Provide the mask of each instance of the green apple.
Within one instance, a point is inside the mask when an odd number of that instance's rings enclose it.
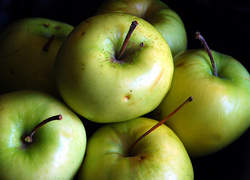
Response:
[[[177,53],[181,51],[186,50],[187,46],[187,37],[185,28],[182,20],[178,14],[166,5],[166,4],[159,0],[108,0],[102,4],[97,11],[97,14],[110,13],[118,12],[119,13],[125,13],[133,15],[140,17],[144,19],[153,25],[164,37],[168,43],[172,52],[173,56],[177,54]]]
[[[214,51],[208,51],[210,55],[204,50],[199,49],[197,50],[187,50],[175,56],[174,61],[175,70],[171,88],[165,98],[153,113],[152,117],[159,120],[170,112],[179,103],[182,98],[192,94],[196,101],[172,118],[165,122],[179,137],[185,146],[190,156],[195,157],[204,156],[216,152],[230,144],[242,135],[250,126],[250,77],[249,73],[241,63],[230,56]],[[214,68],[212,68],[214,63]]]
[[[65,23],[43,18],[26,18],[24,19],[18,20],[6,26],[0,34],[0,92],[3,93],[19,90],[24,90],[28,89],[39,90],[55,95],[59,95],[54,80],[54,62],[59,48],[73,28],[71,25]]]
[[[113,180],[120,179],[118,180],[142,179],[164,179],[172,180],[177,179],[186,180],[190,180],[194,179],[192,164],[184,146],[174,132],[164,124],[156,130],[149,134],[134,147],[130,153],[130,148],[135,141],[146,131],[155,125],[157,121],[152,119],[140,117],[135,119],[123,122],[108,124],[98,129],[90,138],[87,145],[86,156],[81,167],[78,172],[76,179],[92,179]]]
[[[86,147],[86,134],[84,126],[78,116],[64,104],[53,97],[38,91],[17,91],[15,92],[7,93],[0,96],[0,168],[0,180],[19,179],[73,179],[83,160]],[[51,121],[56,119],[60,120],[62,116],[62,121]],[[59,116],[54,116],[59,114]]]
[[[141,18],[131,15],[119,13],[107,14],[93,16],[79,24],[71,33],[60,48],[55,63],[55,79],[60,93],[65,102],[78,114],[92,121],[101,123],[116,122],[120,122],[138,117],[151,111],[157,107],[165,96],[169,89],[171,84],[173,72],[173,60],[169,46],[161,34],[150,24]]]

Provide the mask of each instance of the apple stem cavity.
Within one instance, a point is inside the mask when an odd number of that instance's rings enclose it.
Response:
[[[193,97],[191,95],[187,100],[176,109],[170,114],[166,117],[160,121],[154,126],[139,137],[132,145],[129,150],[129,154],[131,155],[131,153],[134,147],[145,137],[157,128],[161,126],[164,123],[175,114],[181,109],[182,109],[183,106],[192,101],[193,101]]]
[[[55,37],[55,35],[52,35],[44,46],[43,48],[43,52],[44,51],[48,52],[49,47]]]
[[[133,32],[138,24],[138,23],[137,21],[133,21],[130,26],[130,28],[126,36],[121,49],[120,50],[120,51],[116,59],[118,60],[122,60],[121,59],[124,53],[130,38]]]
[[[30,143],[31,143],[33,139],[32,138],[36,131],[44,125],[48,123],[49,122],[56,120],[62,120],[62,116],[60,113],[59,115],[53,116],[46,119],[40,123],[34,128],[30,134],[31,135],[26,136],[25,138],[25,142]]]
[[[213,71],[213,75],[218,77],[217,70],[214,60],[212,53],[207,43],[204,38],[201,34],[200,32],[196,32],[195,35],[195,39],[199,39],[203,45],[208,54],[212,65]]]

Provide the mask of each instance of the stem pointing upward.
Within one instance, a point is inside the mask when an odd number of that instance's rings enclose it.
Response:
[[[213,56],[209,47],[204,38],[200,33],[201,32],[196,32],[195,37],[195,39],[199,39],[203,45],[208,54],[209,55],[213,70],[213,75],[218,77],[217,71]]]
[[[139,140],[140,141],[146,136],[157,128],[161,126],[164,123],[175,114],[185,105],[190,102],[193,101],[193,97],[191,95],[187,100],[176,109],[170,114],[166,117],[164,118],[160,121],[154,126],[139,137],[132,145],[129,150],[129,153],[130,155],[132,151],[136,144],[138,144]]]
[[[131,36],[133,32],[138,24],[138,23],[137,21],[133,21],[131,24],[130,28],[126,36],[121,49],[120,50],[120,51],[117,57],[117,60],[120,60],[125,51],[126,47]]]
[[[40,123],[34,128],[30,134],[31,135],[26,136],[24,140],[26,141],[24,142],[31,143],[33,139],[32,138],[36,131],[44,125],[51,121],[57,120],[61,120],[62,119],[62,115],[60,113],[59,115],[53,116],[46,119]]]

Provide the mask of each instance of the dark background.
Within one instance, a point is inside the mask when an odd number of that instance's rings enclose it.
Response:
[[[201,43],[193,38],[196,31],[200,31],[205,38],[211,49],[226,54],[231,55],[239,61],[250,71],[250,66],[248,61],[250,54],[250,22],[250,7],[246,0],[190,0],[186,1],[176,0],[163,0],[166,4],[179,14],[185,25],[188,37],[188,49],[202,48]],[[0,31],[8,23],[23,17],[42,17],[62,21],[75,26],[87,18],[93,16],[96,10],[104,0],[95,0],[89,1],[79,0],[0,0]],[[231,180],[250,180],[250,134],[249,129],[242,137],[226,148],[218,152],[208,156],[200,158],[192,159],[194,170],[196,180],[220,180],[224,179]],[[86,121],[85,126],[89,137],[95,128],[101,125]]]

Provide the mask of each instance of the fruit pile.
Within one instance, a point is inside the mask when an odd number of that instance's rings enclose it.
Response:
[[[196,32],[195,37],[202,44],[200,49],[187,49],[187,34],[182,20],[177,13],[160,0],[107,0],[96,10],[96,14],[84,20],[75,27],[64,22],[43,18],[27,18],[18,20],[4,27],[0,34],[0,164],[1,170],[0,179],[131,179],[194,179],[196,173],[192,165],[192,158],[201,158],[222,150],[234,142],[246,132],[250,125],[250,75],[247,69],[238,61],[232,57],[211,49],[200,32]],[[94,130],[89,137],[89,129]]]

